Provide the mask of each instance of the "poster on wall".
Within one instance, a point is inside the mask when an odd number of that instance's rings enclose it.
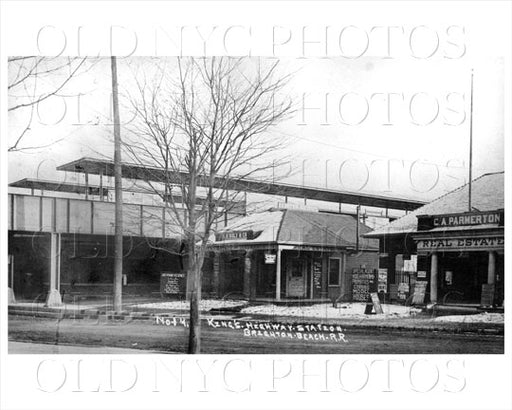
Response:
[[[398,286],[398,299],[401,300],[405,300],[407,299],[407,295],[409,291],[409,284],[407,283],[400,283]]]
[[[322,282],[321,284],[322,274],[322,261],[320,260],[315,260],[313,263],[313,287],[315,291],[320,292],[321,290]]]
[[[276,262],[277,255],[275,254],[269,253],[265,253],[264,256],[265,260],[265,264],[275,264]]]
[[[416,272],[417,270],[417,255],[411,255],[409,260],[405,260],[403,261],[404,265],[404,271],[407,272]]]
[[[381,268],[379,269],[378,270],[378,284],[377,291],[378,293],[382,292],[387,293],[387,277],[388,271],[387,273],[387,268]]]

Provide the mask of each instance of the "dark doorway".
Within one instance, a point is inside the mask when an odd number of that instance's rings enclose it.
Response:
[[[462,252],[460,253],[444,253],[440,259],[439,281],[441,290],[441,294],[445,303],[463,302],[464,303],[479,304],[481,295],[482,284],[487,283],[488,256],[488,252]]]
[[[49,267],[50,263],[50,235],[37,233],[23,232],[10,232],[8,241],[9,255],[11,255],[10,266],[9,276],[12,272],[12,287],[17,300],[36,301],[44,301],[48,290]]]

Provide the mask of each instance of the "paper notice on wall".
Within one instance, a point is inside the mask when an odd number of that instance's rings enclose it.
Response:
[[[407,298],[407,294],[409,291],[409,284],[407,283],[399,283],[398,288],[398,299],[403,300],[404,300]]]
[[[411,258],[408,260],[404,260],[404,271],[409,272],[416,272],[417,270],[417,255],[411,255]]]

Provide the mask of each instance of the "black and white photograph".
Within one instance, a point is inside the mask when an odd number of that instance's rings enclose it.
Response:
[[[188,2],[79,2],[4,2],[2,6],[2,295],[1,384],[5,408],[310,408],[420,408],[509,409],[510,352],[506,345],[510,290],[506,212],[510,205],[506,173],[510,172],[510,2],[406,3],[400,2]],[[226,402],[211,403],[216,394]],[[187,393],[204,393],[189,400]]]

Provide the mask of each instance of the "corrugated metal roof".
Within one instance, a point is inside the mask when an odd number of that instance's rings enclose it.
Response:
[[[437,215],[453,213],[462,213],[468,211],[468,198],[469,184],[465,184],[406,215],[366,235],[367,237],[371,237],[414,232],[417,232],[417,216],[422,215]],[[472,208],[479,211],[488,211],[504,209],[504,172],[493,173],[485,174],[472,181]]]

